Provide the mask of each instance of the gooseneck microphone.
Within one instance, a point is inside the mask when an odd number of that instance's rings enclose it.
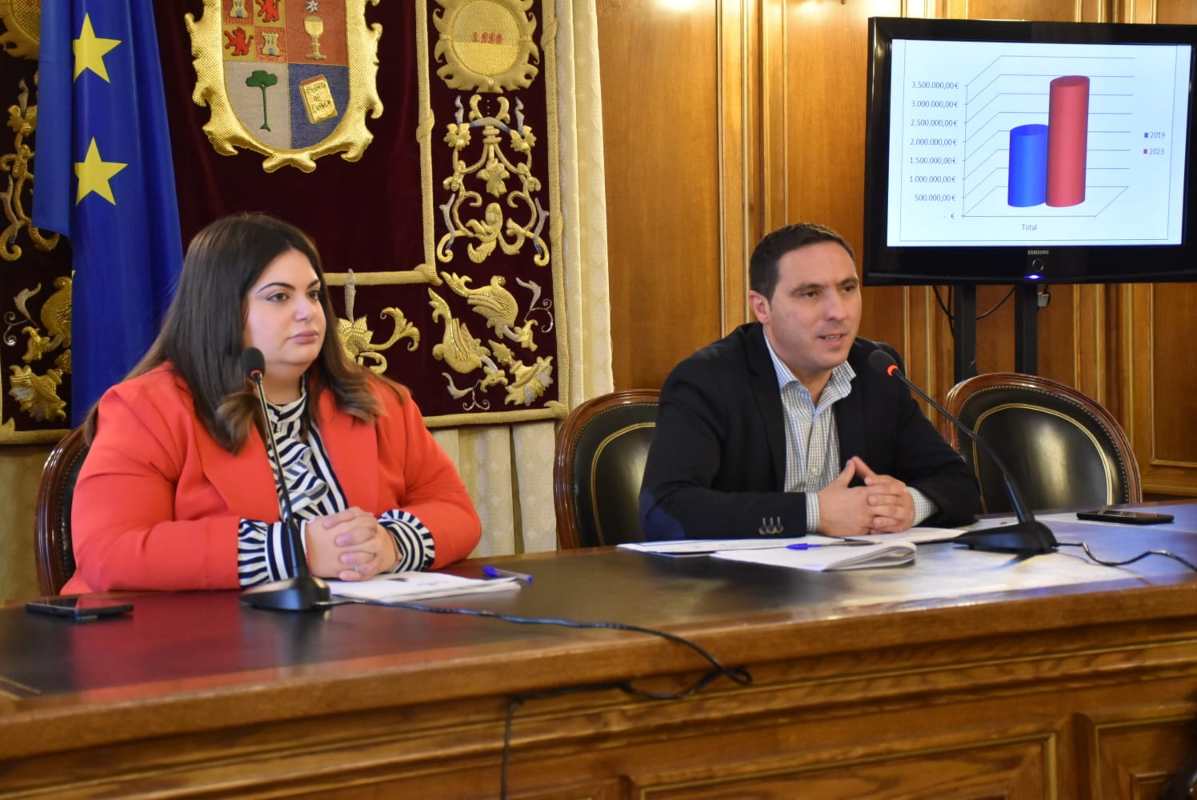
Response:
[[[296,611],[310,610],[324,607],[330,601],[330,591],[326,582],[311,574],[302,543],[300,527],[291,508],[290,489],[282,465],[270,420],[262,381],[265,371],[265,361],[262,352],[256,348],[247,348],[241,355],[241,364],[247,379],[255,385],[264,423],[268,452],[274,466],[280,499],[280,512],[284,530],[287,553],[295,571],[295,577],[252,587],[243,591],[241,600],[252,607]]]
[[[890,377],[895,377],[934,407],[974,442],[991,459],[1001,472],[1010,501],[1018,522],[1012,525],[967,532],[950,541],[967,545],[971,549],[1032,555],[1054,552],[1058,544],[1051,530],[1044,524],[1036,520],[1024,501],[1010,472],[994,450],[956,417],[906,377],[892,357],[882,349],[876,349],[867,357],[870,367]]]

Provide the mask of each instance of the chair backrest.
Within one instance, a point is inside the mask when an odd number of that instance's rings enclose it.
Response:
[[[72,431],[52,450],[44,466],[36,502],[35,535],[36,539],[35,548],[40,592],[45,595],[57,594],[75,571],[71,532],[72,495],[79,472],[89,449],[80,427]]]
[[[637,498],[656,421],[659,392],[655,390],[625,390],[594,398],[576,407],[558,430],[554,471],[554,493],[559,549],[609,545],[641,540]]]
[[[1142,502],[1142,492],[1139,469],[1125,431],[1105,408],[1069,386],[1041,377],[1017,373],[987,373],[962,381],[948,391],[946,407],[995,450],[1013,474],[1027,504],[1034,510],[1104,506],[1108,504]],[[986,512],[1008,512],[1011,507],[1000,472],[989,458],[981,455],[973,442],[949,427],[946,436],[972,467],[980,483],[983,507]]]

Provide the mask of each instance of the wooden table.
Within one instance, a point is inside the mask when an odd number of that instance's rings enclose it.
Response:
[[[745,688],[722,678],[686,700],[655,702],[632,698],[606,685],[625,680],[656,690],[678,689],[705,671],[699,658],[681,646],[645,635],[529,626],[376,607],[342,606],[321,613],[287,614],[244,608],[235,593],[137,594],[132,617],[82,625],[0,608],[0,794],[37,797],[298,796],[444,798],[497,796],[505,714],[510,697],[572,687],[580,690],[526,700],[516,709],[511,739],[510,796],[524,798],[1060,797],[1071,798],[1149,796],[1197,750],[1197,576],[1164,558],[1141,561],[1140,576],[1052,588],[915,600],[859,602],[876,588],[878,574],[811,574],[764,567],[596,550],[496,560],[507,567],[536,575],[530,587],[457,604],[533,616],[624,621],[690,636],[727,664],[748,666],[754,682]],[[1087,530],[1085,538],[1106,558],[1162,546],[1197,562],[1196,506],[1180,505],[1175,526]],[[977,571],[976,555],[942,543],[922,549],[916,566],[886,572],[933,593],[935,564]],[[460,573],[477,575],[479,563],[466,563]]]

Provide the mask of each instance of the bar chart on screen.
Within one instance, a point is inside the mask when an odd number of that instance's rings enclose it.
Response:
[[[1175,244],[1180,243],[1191,48],[1186,45],[1083,44],[894,40],[890,96],[895,118],[889,133],[889,246],[1034,243],[1051,244]]]

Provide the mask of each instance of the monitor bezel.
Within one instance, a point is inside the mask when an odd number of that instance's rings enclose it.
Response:
[[[869,19],[869,57],[867,83],[864,220],[862,275],[865,285],[1073,283],[1197,281],[1197,216],[1193,212],[1194,154],[1197,150],[1197,99],[1193,88],[1197,75],[1197,26],[969,20],[875,17]],[[991,245],[931,247],[890,247],[886,244],[889,194],[890,90],[893,39],[919,40],[1093,44],[1175,44],[1191,46],[1188,125],[1183,173],[1182,232],[1180,245],[1087,246]]]

